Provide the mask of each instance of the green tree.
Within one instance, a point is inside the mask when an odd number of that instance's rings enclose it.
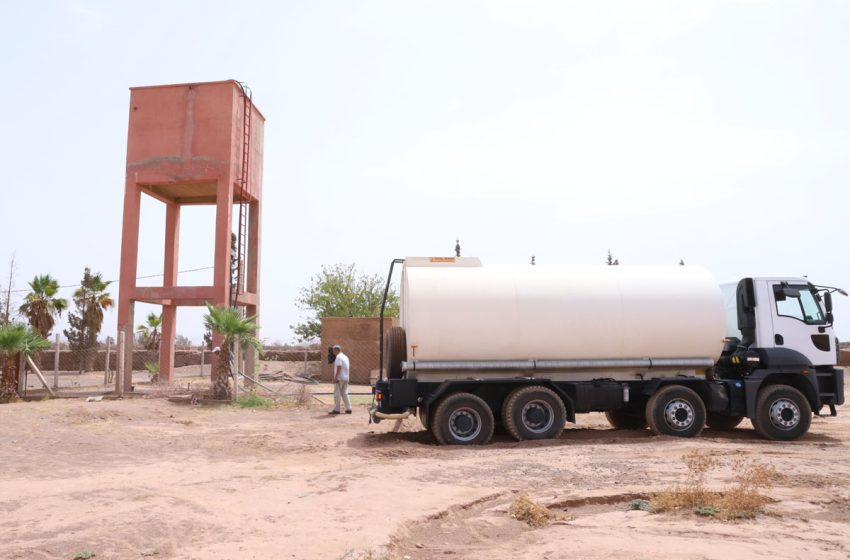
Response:
[[[204,315],[205,327],[211,332],[221,335],[222,339],[216,367],[216,376],[213,386],[214,399],[228,399],[232,398],[230,379],[233,374],[233,349],[237,336],[243,348],[249,347],[262,351],[262,344],[256,337],[256,317],[242,317],[238,309],[225,306],[214,306],[207,304],[208,313]]]
[[[0,359],[2,363],[0,377],[0,402],[5,402],[17,398],[18,354],[29,355],[36,351],[50,346],[49,342],[43,338],[31,327],[21,324],[11,324],[0,326]]]
[[[103,280],[101,273],[93,274],[87,266],[80,286],[74,293],[73,298],[76,308],[76,313],[69,313],[69,322],[70,328],[63,331],[68,340],[70,349],[80,354],[80,372],[87,371],[93,369],[93,363],[96,355],[97,339],[102,326],[104,311],[114,306],[114,301],[106,290],[111,283]]]
[[[140,335],[142,343],[146,349],[154,351],[159,350],[161,339],[161,334],[162,314],[150,313],[147,317],[146,322],[138,325],[135,331]]]
[[[31,327],[44,338],[48,338],[55,323],[55,319],[68,307],[67,299],[56,297],[59,287],[58,281],[47,274],[45,275],[37,275],[29,284],[31,291],[24,297],[24,302],[19,309],[20,313],[26,317]]]
[[[358,274],[354,264],[336,264],[322,267],[321,273],[312,277],[309,286],[300,289],[296,304],[299,308],[313,312],[312,316],[305,321],[291,327],[299,341],[304,342],[321,337],[321,317],[379,317],[384,293],[384,281],[379,275]],[[387,297],[385,317],[397,317],[399,312],[399,297],[392,287]]]

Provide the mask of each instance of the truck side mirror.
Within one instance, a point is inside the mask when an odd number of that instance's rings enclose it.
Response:
[[[824,302],[825,310],[828,314],[829,313],[833,310],[833,304],[832,299],[831,292],[825,292],[824,295]]]

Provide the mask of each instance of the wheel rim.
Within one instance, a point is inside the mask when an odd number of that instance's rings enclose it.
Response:
[[[792,400],[783,398],[784,399],[778,399],[771,404],[769,411],[769,416],[773,425],[780,429],[787,430],[792,429],[799,424],[801,417],[800,409]]]
[[[449,419],[449,429],[453,437],[459,441],[466,442],[473,440],[480,434],[482,427],[481,418],[477,410],[467,407],[455,409]]]
[[[685,430],[693,424],[695,415],[693,407],[688,401],[681,399],[674,399],[667,403],[664,410],[664,417],[667,425],[676,430]]]
[[[554,411],[552,407],[548,402],[541,400],[532,400],[525,405],[521,412],[521,419],[524,427],[532,433],[543,433],[550,429],[554,422]]]

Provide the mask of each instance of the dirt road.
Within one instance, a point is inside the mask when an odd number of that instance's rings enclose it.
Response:
[[[4,443],[0,464],[0,558],[71,559],[83,551],[95,552],[98,559],[171,558],[177,559],[448,558],[655,558],[666,553],[689,558],[850,558],[850,411],[835,418],[815,418],[809,435],[794,443],[775,443],[759,440],[747,422],[731,433],[706,432],[694,440],[650,436],[648,431],[611,430],[600,414],[584,415],[555,442],[515,442],[500,434],[490,446],[475,448],[437,447],[414,418],[392,433],[392,422],[369,426],[363,404],[352,415],[328,416],[323,405],[265,410],[179,405],[160,398],[91,402],[78,399],[0,405],[0,437]],[[787,477],[771,491],[770,515],[730,524],[685,514],[656,514],[624,510],[628,501],[684,480],[683,455],[695,448],[713,454],[728,465],[710,474],[709,484],[720,489],[733,478],[729,461],[740,456],[774,466]],[[508,507],[519,491],[572,518],[537,530],[509,517]]]

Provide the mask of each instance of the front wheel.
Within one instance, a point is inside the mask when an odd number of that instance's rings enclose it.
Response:
[[[454,445],[479,445],[488,443],[493,434],[495,421],[491,409],[483,399],[471,393],[455,393],[443,399],[435,409],[431,423],[431,431],[439,443]]]
[[[762,436],[771,440],[787,441],[799,438],[807,432],[811,424],[812,412],[810,404],[800,391],[790,386],[784,385],[772,385],[762,389],[759,393],[756,404],[755,416],[752,420],[756,431]]]
[[[651,430],[658,435],[669,435],[681,437],[695,437],[702,432],[706,419],[706,411],[703,401],[696,392],[689,388],[681,385],[668,385],[656,392],[649,400],[646,407],[646,419]]]

